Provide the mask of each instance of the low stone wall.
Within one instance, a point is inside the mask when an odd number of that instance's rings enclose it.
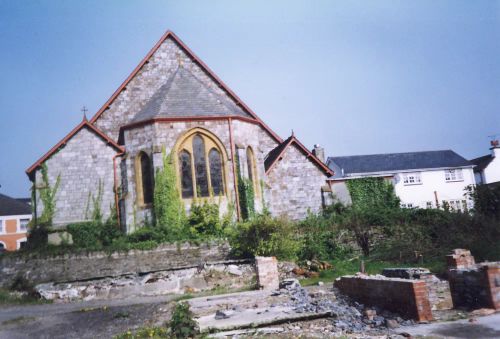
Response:
[[[129,298],[143,296],[155,296],[159,295],[193,293],[215,289],[221,289],[234,290],[255,288],[255,267],[252,261],[238,261],[176,270],[160,271],[144,274],[133,274],[116,277],[82,281],[69,283],[48,283],[40,284],[35,287],[42,298],[56,302],[64,302],[78,300],[95,300]]]
[[[230,246],[226,243],[219,244],[214,242],[199,245],[183,244],[174,244],[162,245],[152,250],[133,250],[126,252],[115,252],[111,254],[103,252],[96,252],[85,254],[68,254],[59,256],[43,257],[32,255],[8,255],[0,256],[0,287],[9,287],[17,277],[22,277],[34,284],[53,282],[57,283],[79,281],[102,278],[122,276],[130,274],[139,274],[176,269],[184,269],[198,267],[202,267],[206,264],[213,264],[222,263],[229,260]]]
[[[411,318],[420,321],[429,321],[433,319],[426,286],[424,281],[395,278],[387,278],[383,276],[362,276],[344,276],[336,280],[334,284],[340,291],[355,300],[364,304],[372,306],[377,306],[399,314],[404,317]]]

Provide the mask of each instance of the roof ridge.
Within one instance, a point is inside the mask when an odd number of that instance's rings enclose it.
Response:
[[[328,159],[332,158],[332,159],[336,158],[357,157],[375,156],[388,155],[392,155],[413,154],[429,153],[442,152],[447,152],[449,151],[454,153],[458,155],[454,150],[450,149],[444,149],[440,150],[436,150],[422,151],[400,152],[384,153],[362,154],[351,155],[339,156],[329,156]]]

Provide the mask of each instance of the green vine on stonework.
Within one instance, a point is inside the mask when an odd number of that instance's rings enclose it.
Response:
[[[48,174],[48,168],[45,163],[41,165],[42,182],[42,186],[38,188],[40,199],[43,204],[43,209],[42,214],[39,219],[40,225],[44,226],[48,226],[52,225],[53,219],[55,213],[56,207],[56,196],[60,183],[60,175],[57,176],[56,181],[53,187],[50,186]]]
[[[167,155],[164,148],[162,152],[163,164],[163,168],[156,170],[154,192],[154,208],[156,221],[156,225],[160,227],[166,228],[170,237],[175,238],[179,236],[183,231],[186,218],[184,206],[177,186],[177,175],[174,167],[172,154],[171,153]]]
[[[383,178],[360,178],[354,179],[346,180],[346,184],[350,194],[353,208],[360,210],[366,210],[366,209],[382,207],[387,208],[395,208],[399,207],[400,201],[395,193],[393,184],[389,181]]]
[[[253,183],[250,179],[242,177],[240,169],[240,160],[238,154],[236,157],[236,162],[238,189],[239,201],[241,216],[243,220],[247,220],[253,217],[255,213],[255,195]]]
[[[92,219],[93,221],[98,223],[102,223],[102,209],[101,207],[103,195],[103,184],[100,178],[98,182],[98,187],[97,196],[92,195],[91,197],[92,201],[93,208],[92,213]]]

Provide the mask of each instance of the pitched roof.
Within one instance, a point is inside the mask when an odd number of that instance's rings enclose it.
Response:
[[[241,107],[241,109],[249,115],[259,123],[276,141],[280,142],[283,140],[263,122],[239,97],[199,58],[175,35],[172,31],[168,30],[148,53],[139,64],[112,95],[91,119],[90,123],[94,124],[104,112],[114,101],[141,69],[145,65],[166,39],[171,39],[196,63],[221,87],[234,101],[234,104]]]
[[[51,156],[55,153],[61,148],[64,147],[67,142],[83,128],[87,128],[110,145],[120,152],[125,150],[113,140],[101,131],[95,126],[90,123],[84,118],[81,123],[80,123],[69,133],[60,141],[45,154],[26,170],[27,175],[31,178],[35,170],[40,166]]]
[[[27,204],[16,199],[10,197],[6,195],[0,194],[0,216],[19,215],[26,215],[31,214],[32,210],[30,205]]]
[[[344,174],[385,172],[405,170],[457,167],[473,166],[470,162],[451,150],[439,150],[437,151],[409,152],[405,153],[392,153],[384,154],[364,155],[333,157],[329,157],[327,162],[330,166],[332,162],[343,170]]]
[[[269,152],[264,162],[265,170],[267,175],[275,165],[282,157],[287,148],[293,144],[295,144],[307,157],[309,159],[319,167],[326,175],[331,176],[335,173],[311,152],[292,134],[291,136],[279,144],[279,145]]]
[[[248,118],[253,118],[226,95],[220,95],[212,89],[207,86],[189,70],[179,65],[175,70],[173,70],[165,82],[154,94],[141,110],[137,113],[131,122],[136,122],[158,118],[179,117],[208,116],[212,117],[217,116],[240,116]]]
[[[492,155],[487,155],[473,159],[470,160],[471,163],[475,165],[474,170],[475,172],[479,172],[485,169],[493,159]]]

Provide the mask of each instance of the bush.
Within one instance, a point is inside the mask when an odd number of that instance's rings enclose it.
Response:
[[[67,225],[67,231],[72,235],[74,247],[81,248],[92,250],[97,250],[102,248],[101,236],[101,232],[103,228],[102,224],[93,221],[91,222],[84,222],[71,224]]]
[[[168,325],[171,331],[171,336],[174,338],[194,338],[198,334],[196,321],[193,318],[193,314],[189,308],[189,304],[180,302],[176,304],[170,321]]]
[[[190,231],[190,237],[195,238],[202,236],[218,236],[222,235],[223,231],[223,227],[221,219],[219,215],[219,205],[205,201],[202,205],[196,202],[192,203],[190,214],[188,218],[188,223]]]
[[[284,218],[274,218],[268,215],[259,215],[248,221],[237,224],[230,235],[230,241],[234,255],[241,257],[264,256],[275,256],[279,259],[284,260],[291,260],[296,259],[300,250],[302,245],[297,236],[297,225]]]

